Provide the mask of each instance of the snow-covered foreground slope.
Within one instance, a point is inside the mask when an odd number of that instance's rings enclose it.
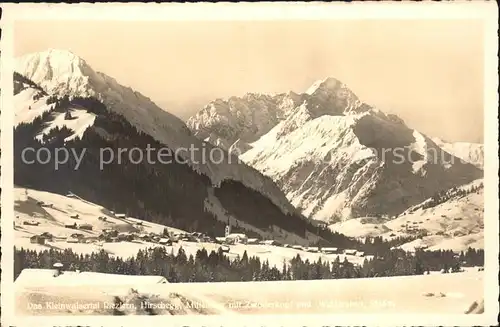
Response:
[[[387,239],[401,236],[422,235],[419,239],[405,244],[400,247],[405,250],[411,251],[417,248],[452,250],[457,252],[464,251],[469,247],[484,249],[484,191],[482,187],[483,179],[460,187],[458,191],[469,191],[462,194],[456,191],[450,192],[450,197],[441,203],[431,205],[429,199],[413,207],[397,217],[391,220],[372,217],[358,218],[328,226],[333,230],[351,237],[381,236]],[[478,187],[477,191],[470,191],[474,187]]]
[[[222,181],[228,179],[240,181],[246,186],[261,193],[267,197],[285,213],[296,212],[295,208],[291,205],[282,192],[270,178],[264,176],[254,169],[239,162],[236,158],[230,159],[227,153],[223,154],[226,158],[220,163],[214,163],[204,158],[213,146],[193,136],[191,132],[180,119],[160,108],[148,98],[126,86],[121,85],[114,79],[102,73],[94,71],[83,59],[68,51],[64,50],[51,49],[46,51],[26,55],[17,59],[15,70],[32,81],[49,95],[61,98],[67,96],[71,99],[75,97],[94,97],[103,103],[109,110],[122,116],[136,128],[140,131],[152,136],[156,140],[173,150],[194,148],[200,150],[189,153],[183,150],[180,154],[192,168],[209,176],[214,185],[218,185]],[[16,108],[16,123],[30,122],[37,116],[50,109],[50,105],[46,105],[46,97],[37,99],[32,96],[38,91],[29,87],[15,96]],[[74,122],[75,136],[80,135],[92,124],[92,117],[78,117]],[[56,127],[54,122],[46,127],[50,129]]]
[[[156,314],[253,314],[356,313],[393,313],[397,314],[414,313],[460,314],[465,312],[473,301],[483,298],[483,272],[470,271],[460,273],[380,278],[326,280],[308,281],[258,282],[244,283],[236,282],[228,283],[144,284],[134,285],[135,293],[130,290],[131,286],[94,285],[90,291],[88,286],[58,286],[54,284],[46,285],[41,277],[38,286],[30,285],[30,287],[16,286],[16,313],[22,315],[53,315],[72,314],[83,315],[87,314],[100,315],[113,314],[108,305],[114,302],[114,296],[118,297],[127,305],[122,307],[125,314],[145,314],[137,300],[141,298],[151,303],[162,304],[163,309],[156,310]],[[62,307],[39,310],[27,305],[28,302],[45,306],[46,302],[62,303]],[[83,309],[72,309],[64,305],[82,303],[101,303],[98,307]],[[107,310],[104,303],[108,304]]]
[[[395,115],[388,115],[363,103],[341,82],[332,77],[317,82],[303,94],[290,93],[275,95],[248,94],[241,98],[233,97],[226,100],[217,100],[209,104],[188,121],[188,125],[197,136],[219,144],[232,144],[229,148],[239,155],[243,161],[271,178],[279,185],[293,205],[309,218],[332,223],[345,219],[374,215],[385,215],[394,216],[440,191],[459,185],[465,184],[482,177],[482,170],[467,162],[462,161],[430,138],[409,127]]]
[[[171,233],[187,233],[184,231],[159,224],[143,221],[132,217],[122,218],[116,218],[110,211],[103,207],[76,197],[68,197],[52,193],[21,188],[15,188],[15,222],[14,246],[21,248],[39,251],[52,249],[59,250],[70,249],[76,253],[87,254],[103,250],[113,256],[124,258],[134,257],[139,250],[155,247],[164,246],[157,243],[148,242],[139,240],[115,242],[104,242],[97,239],[104,229],[116,230],[121,233],[153,233],[161,236],[165,227]],[[230,246],[230,251],[226,254],[229,258],[234,259],[242,256],[246,250],[248,257],[257,256],[263,261],[268,260],[270,265],[281,269],[284,261],[288,262],[299,253],[303,260],[308,259],[312,262],[321,258],[323,262],[328,261],[332,262],[338,257],[342,261],[346,258],[350,263],[361,264],[365,258],[352,255],[311,253],[301,250],[269,245],[252,244],[247,245],[238,244]],[[191,253],[195,257],[198,250],[205,248],[208,252],[213,251],[217,252],[220,246],[216,243],[179,241],[166,248],[175,254],[182,247],[188,257]],[[53,241],[48,241],[43,245],[30,242],[30,237],[47,232],[54,236]],[[83,243],[77,243],[67,242],[69,236],[75,233],[82,233],[89,242]],[[80,224],[89,224],[93,226],[93,231],[77,230],[64,227],[73,223]],[[40,201],[48,205],[52,204],[52,208],[38,206]],[[24,222],[38,222],[38,226],[25,225]],[[98,217],[106,217],[106,221],[102,221]],[[78,214],[78,219],[70,218]],[[139,221],[143,225],[136,225]]]

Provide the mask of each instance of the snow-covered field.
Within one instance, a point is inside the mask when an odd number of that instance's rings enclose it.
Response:
[[[114,229],[124,232],[136,231],[140,233],[149,233],[162,234],[164,227],[175,233],[181,233],[185,231],[149,222],[142,222],[142,226],[138,226],[139,219],[129,217],[121,219],[115,217],[105,208],[76,197],[69,197],[42,191],[28,189],[26,194],[25,188],[15,188],[15,246],[38,251],[48,249],[64,250],[70,248],[75,252],[85,254],[104,250],[110,254],[124,258],[135,256],[139,250],[163,245],[138,240],[115,242],[99,242],[95,239],[89,243],[68,243],[67,239],[71,234],[78,233],[84,234],[88,239],[96,238],[105,229]],[[246,250],[248,256],[258,256],[261,260],[268,260],[271,267],[275,266],[281,268],[284,261],[288,261],[299,254],[303,260],[317,261],[320,257],[323,262],[336,260],[337,254],[330,254],[312,253],[288,247],[254,244],[237,244],[231,246],[227,256],[234,258],[241,256]],[[217,251],[220,245],[215,243],[178,241],[171,246],[164,246],[168,251],[176,254],[180,247],[184,249],[187,255],[195,255],[198,250],[204,248],[208,251]],[[30,236],[48,232],[54,236],[53,241],[48,241],[43,245],[30,242]],[[77,230],[64,227],[64,224],[83,223],[93,225],[93,231]],[[346,256],[349,262],[360,264],[364,261],[364,257],[339,254],[339,258],[342,262]],[[39,226],[23,225],[25,221],[32,221],[39,222]],[[38,205],[39,200],[52,206],[52,208]],[[70,216],[79,214],[78,220],[70,217]],[[105,222],[97,218],[103,216],[107,218]]]
[[[94,284],[90,290],[88,286],[59,286],[53,283],[49,286],[40,279],[40,286],[32,285],[28,287],[20,285],[16,286],[16,310],[18,315],[41,315],[92,314],[96,315],[111,314],[111,308],[115,295],[128,305],[122,307],[126,314],[144,314],[144,310],[140,313],[140,305],[137,301],[138,295],[131,291],[131,287],[158,307],[157,314],[233,314],[338,313],[419,313],[460,314],[465,312],[473,301],[480,301],[483,297],[483,272],[469,270],[461,273],[379,278],[308,281],[208,283],[150,284],[138,283],[134,286],[100,285]],[[94,308],[87,308],[45,307],[46,302],[67,304],[71,303],[94,304]],[[33,304],[39,304],[44,309],[36,309]]]

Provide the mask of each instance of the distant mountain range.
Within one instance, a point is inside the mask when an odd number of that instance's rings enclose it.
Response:
[[[292,92],[270,95],[249,93],[242,97],[214,100],[189,119],[187,125],[199,138],[239,154],[242,160],[271,178],[279,185],[293,205],[309,218],[331,223],[351,218],[375,215],[395,216],[441,191],[471,182],[482,177],[483,145],[467,143],[448,144],[436,138],[431,138],[407,126],[403,120],[394,115],[385,113],[361,101],[346,85],[334,78],[327,78],[314,83],[305,93],[297,94]]]

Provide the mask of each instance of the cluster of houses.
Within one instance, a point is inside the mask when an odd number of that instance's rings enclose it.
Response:
[[[227,225],[226,228],[224,237],[216,237],[216,242],[225,245],[228,250],[227,245],[244,244],[256,244],[265,245],[280,246],[286,248],[291,248],[297,250],[304,251],[312,253],[335,254],[342,254],[362,257],[364,256],[364,252],[353,249],[340,249],[336,247],[308,247],[297,245],[283,244],[275,240],[260,240],[256,238],[248,238],[246,234],[242,233],[231,233],[231,226]]]

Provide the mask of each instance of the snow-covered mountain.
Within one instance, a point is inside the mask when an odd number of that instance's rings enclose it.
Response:
[[[225,159],[218,164],[202,157],[215,146],[197,138],[181,120],[158,107],[148,98],[102,73],[94,71],[85,61],[69,51],[52,49],[44,52],[30,54],[19,58],[16,63],[15,86],[15,112],[17,131],[15,135],[15,152],[24,147],[47,143],[49,148],[57,144],[79,148],[88,148],[82,168],[75,171],[69,167],[61,167],[58,172],[45,165],[34,168],[16,160],[16,180],[22,180],[25,185],[44,189],[53,192],[66,192],[70,190],[80,193],[95,202],[112,207],[128,208],[133,214],[180,226],[185,229],[210,228],[210,232],[223,233],[223,226],[229,222],[256,236],[278,238],[289,243],[306,244],[320,240],[316,233],[317,229],[308,222],[289,201],[274,181],[257,170],[239,161],[237,157],[224,152]],[[178,153],[188,165],[177,164],[149,166],[125,164],[112,166],[99,173],[99,149],[110,146],[131,147],[144,146],[150,143],[173,150],[196,148],[200,151]],[[217,226],[209,227],[213,224],[211,219],[215,219]]]
[[[71,97],[95,97],[114,112],[122,116],[140,131],[152,136],[156,140],[174,150],[181,148],[189,149],[192,144],[196,149],[210,148],[210,144],[204,142],[194,137],[190,131],[180,119],[160,108],[148,98],[128,87],[121,85],[114,79],[102,73],[94,71],[83,59],[67,50],[50,49],[46,51],[30,54],[21,57],[16,60],[16,71],[34,82],[47,94],[59,97],[67,96]],[[201,158],[202,151],[193,151],[195,158],[187,157],[183,158],[197,170],[209,176],[215,186],[225,179],[230,179],[240,181],[245,185],[267,196],[286,213],[295,211],[271,179],[263,176],[252,168],[241,164],[236,159],[232,160],[227,159],[219,164],[210,162]],[[48,110],[51,106],[46,104],[47,95],[36,97],[32,104],[28,104],[27,99],[33,100],[35,94],[39,93],[36,88],[28,87],[16,96],[16,119],[17,123],[29,121],[44,111]],[[82,134],[88,126],[92,125],[92,117],[78,112],[79,121],[74,123],[76,133]],[[47,129],[54,127],[49,125]]]
[[[245,144],[244,148],[238,148],[242,160],[276,181],[293,205],[311,219],[333,222],[348,218],[372,215],[398,215],[408,208],[443,190],[470,182],[482,176],[482,170],[457,158],[426,135],[410,128],[397,116],[385,113],[364,103],[344,84],[332,77],[316,82],[303,94],[290,93],[274,95],[246,95],[241,98],[232,97],[227,100],[217,100],[206,106],[188,121],[188,125],[196,135],[203,137],[208,133],[211,140],[224,139],[233,150],[239,144]]]

